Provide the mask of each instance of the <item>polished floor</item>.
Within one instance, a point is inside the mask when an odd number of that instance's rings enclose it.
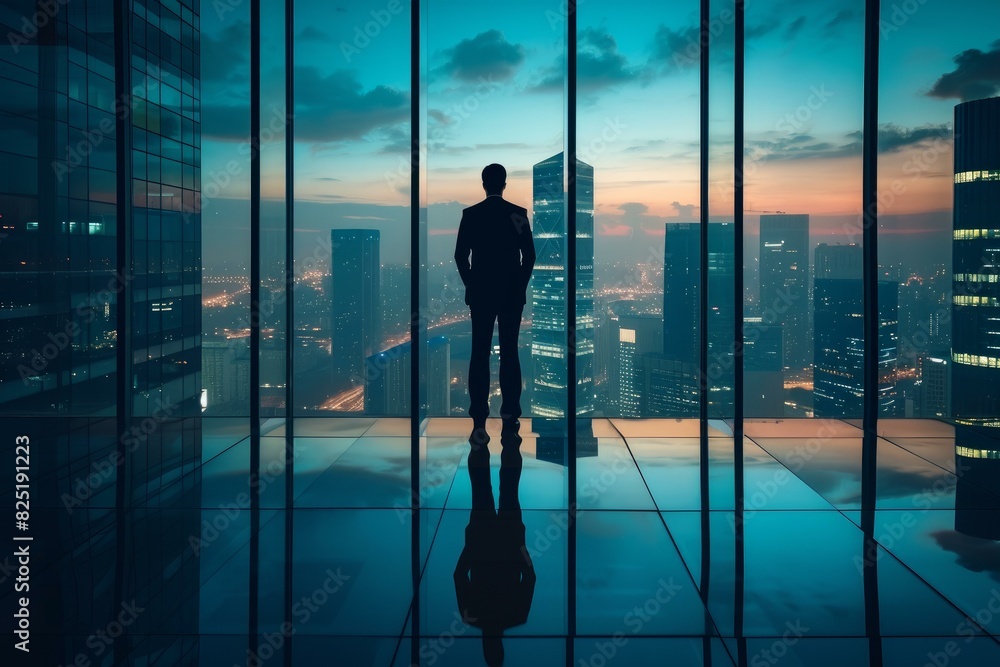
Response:
[[[525,419],[518,434],[501,434],[500,422],[491,422],[488,447],[470,447],[467,420],[428,419],[420,443],[418,483],[413,484],[408,421],[396,419],[297,419],[295,425],[293,474],[284,469],[285,426],[277,420],[264,425],[259,477],[248,479],[251,452],[246,420],[200,419],[193,456],[181,438],[134,466],[125,489],[99,465],[109,456],[96,437],[60,439],[53,459],[37,463],[32,510],[37,532],[32,573],[33,652],[40,664],[229,665],[483,665],[579,665],[797,665],[1000,666],[1000,461],[993,445],[957,447],[952,426],[931,420],[882,421],[874,480],[874,542],[863,533],[862,433],[853,422],[822,420],[747,422],[743,446],[744,508],[735,510],[734,437],[725,422],[710,423],[707,466],[703,469],[697,421],[598,419],[578,443],[576,505],[570,508],[564,438],[537,434]],[[4,611],[14,604],[10,575],[4,572]],[[250,485],[260,487],[260,507],[250,507]],[[116,505],[116,492],[133,499],[127,511]],[[422,508],[416,516],[409,508],[415,492]]]

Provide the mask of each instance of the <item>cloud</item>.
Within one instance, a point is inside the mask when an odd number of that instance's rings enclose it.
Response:
[[[885,153],[900,151],[908,147],[921,144],[944,141],[950,142],[952,134],[950,126],[946,124],[930,124],[914,128],[901,127],[894,124],[884,124],[879,127],[879,151]]]
[[[383,145],[379,152],[382,153],[409,153],[412,149],[412,137],[408,126],[404,127],[398,125],[394,126],[379,128],[374,134]]]
[[[637,79],[640,75],[642,67],[630,65],[624,55],[620,52],[616,41],[610,33],[593,28],[586,28],[579,33],[577,62],[578,84],[581,89],[596,89]]]
[[[325,32],[314,26],[310,25],[299,32],[296,38],[297,40],[306,41],[317,41],[325,43],[331,42],[333,38],[330,34]]]
[[[693,204],[682,204],[675,200],[671,205],[677,212],[679,217],[683,218],[692,219],[695,217],[695,211],[698,207]]]
[[[947,530],[940,530],[930,534],[940,547],[955,554],[957,564],[962,567],[973,572],[987,572],[995,581],[1000,581],[1000,544],[992,541],[971,537],[955,531]]]
[[[835,158],[861,155],[862,143],[860,133],[854,132],[844,135],[839,141],[822,141],[808,134],[802,133],[781,134],[774,132],[763,133],[760,139],[746,141],[745,159],[749,162],[767,162],[785,160],[793,160]]]
[[[482,78],[502,81],[510,79],[525,59],[525,51],[522,45],[509,42],[500,31],[494,29],[481,33],[473,38],[463,40],[453,47],[444,52],[448,60],[440,69],[458,80],[468,82],[477,82]]]
[[[430,120],[438,123],[441,125],[449,125],[453,122],[453,118],[444,111],[437,109],[428,109],[427,113]]]
[[[800,16],[788,25],[785,31],[785,38],[790,39],[794,38],[806,24],[806,19],[804,16]]]
[[[201,82],[204,91],[227,84],[249,84],[249,54],[250,32],[249,24],[245,22],[235,22],[225,27],[217,36],[202,32],[201,45]]]
[[[940,76],[927,93],[928,96],[946,99],[955,98],[966,101],[990,97],[1000,92],[1000,40],[992,42],[990,50],[984,52],[978,49],[970,49],[962,52],[953,59],[957,66],[955,70]]]
[[[787,134],[765,133],[755,140],[747,140],[746,160],[757,162],[840,158],[860,155],[863,147],[863,135],[861,131],[854,131],[833,139],[823,140],[806,133],[793,133]],[[951,130],[947,124],[932,124],[911,128],[890,124],[882,124],[879,129],[879,153],[900,152],[910,147],[919,146],[950,140]]]
[[[616,207],[627,215],[639,215],[646,214],[649,209],[647,205],[637,202],[626,202]]]
[[[860,11],[853,9],[843,9],[833,16],[824,26],[826,36],[832,36],[840,26],[858,21],[862,16]]]
[[[594,91],[619,84],[638,80],[642,74],[643,66],[629,64],[627,58],[620,52],[615,38],[607,31],[594,28],[585,28],[579,32],[577,62],[578,88],[582,91]],[[565,57],[561,57],[556,63],[543,72],[540,81],[533,90],[561,90],[564,86],[566,67]]]
[[[624,202],[614,208],[622,214],[610,215],[599,214],[596,221],[597,235],[604,237],[634,237],[639,233],[655,236],[658,229],[662,229],[665,218],[650,214],[648,205],[640,202]]]
[[[376,130],[381,130],[381,138],[391,143],[399,140],[398,134],[389,129],[410,119],[410,99],[408,94],[392,87],[380,85],[365,90],[353,71],[339,70],[327,75],[322,75],[316,67],[299,66],[295,68],[296,88],[295,140],[322,144],[361,138]],[[243,119],[248,115],[245,106],[234,102],[204,105],[204,117],[216,120],[207,124],[211,127],[205,134],[215,139],[241,141],[247,138],[240,130],[241,122],[220,123],[219,119]],[[264,122],[274,120],[268,117]]]
[[[664,139],[656,139],[652,140],[646,140],[639,144],[628,147],[624,149],[627,152],[641,152],[666,145],[667,141]]]
[[[701,48],[699,44],[700,34],[698,25],[674,30],[661,24],[657,29],[654,35],[654,56],[659,60],[667,61],[680,69],[695,67],[700,63]]]
[[[408,120],[410,112],[410,99],[408,94],[389,86],[379,85],[365,91],[353,72],[346,70],[339,70],[323,76],[316,67],[295,67],[296,99],[295,135],[297,139],[316,141],[333,141],[360,137],[375,128],[384,127]]]
[[[598,231],[598,236],[617,236],[630,237],[633,233],[632,227],[628,225],[620,223],[606,223],[602,222]]]

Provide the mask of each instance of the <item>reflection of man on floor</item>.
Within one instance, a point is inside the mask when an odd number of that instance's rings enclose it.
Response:
[[[487,196],[483,201],[464,210],[458,233],[454,259],[466,289],[465,302],[469,306],[472,325],[472,337],[468,384],[471,405],[468,411],[474,422],[474,442],[481,443],[488,441],[485,426],[489,411],[488,397],[490,384],[489,358],[492,345],[494,326],[498,325],[500,356],[499,378],[502,397],[501,414],[505,428],[518,428],[521,412],[520,399],[522,378],[518,355],[518,335],[529,281],[536,258],[536,254],[526,209],[503,199],[502,193],[506,185],[506,170],[500,164],[489,164],[482,172],[483,187]]]
[[[494,498],[490,479],[489,452],[486,446],[473,444],[468,463],[472,492],[472,507],[469,523],[465,531],[465,544],[454,573],[454,579],[459,610],[465,622],[482,630],[484,656],[489,667],[503,664],[504,653],[502,638],[505,630],[525,623],[530,609],[536,580],[534,569],[525,545],[525,529],[518,497],[518,488],[523,459],[519,450],[521,439],[515,430],[502,433],[499,509],[495,511]]]

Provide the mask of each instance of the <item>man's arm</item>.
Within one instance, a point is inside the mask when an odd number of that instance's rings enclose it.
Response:
[[[520,212],[515,215],[515,226],[518,236],[518,242],[521,254],[520,282],[522,289],[526,290],[536,261],[536,253],[532,233],[526,211],[522,214]]]
[[[471,235],[470,224],[467,220],[464,210],[463,213],[458,233],[454,258],[464,285],[468,288],[471,281],[471,266],[470,262],[471,242]]]

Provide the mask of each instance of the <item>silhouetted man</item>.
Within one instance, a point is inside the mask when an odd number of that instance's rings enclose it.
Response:
[[[472,344],[468,383],[471,403],[469,413],[474,421],[474,435],[478,441],[486,441],[485,425],[489,412],[488,396],[490,383],[489,362],[495,322],[499,326],[501,410],[505,428],[518,428],[521,412],[520,399],[522,384],[517,341],[528,285],[536,256],[526,209],[503,199],[502,193],[506,185],[506,170],[500,164],[489,164],[482,171],[483,187],[487,196],[483,201],[464,210],[458,234],[455,256],[458,269],[466,289],[465,302],[469,305],[472,324]]]
[[[501,666],[504,660],[503,635],[506,630],[526,623],[529,614],[537,578],[526,544],[526,532],[518,496],[519,481],[522,469],[521,438],[515,430],[507,430],[500,435],[503,448],[501,455],[499,504],[494,501],[490,470],[490,456],[488,448],[470,439],[472,447],[467,461],[472,491],[472,506],[469,522],[465,530],[465,543],[454,572],[454,580],[459,611],[465,623],[482,630],[484,659],[489,667]]]

